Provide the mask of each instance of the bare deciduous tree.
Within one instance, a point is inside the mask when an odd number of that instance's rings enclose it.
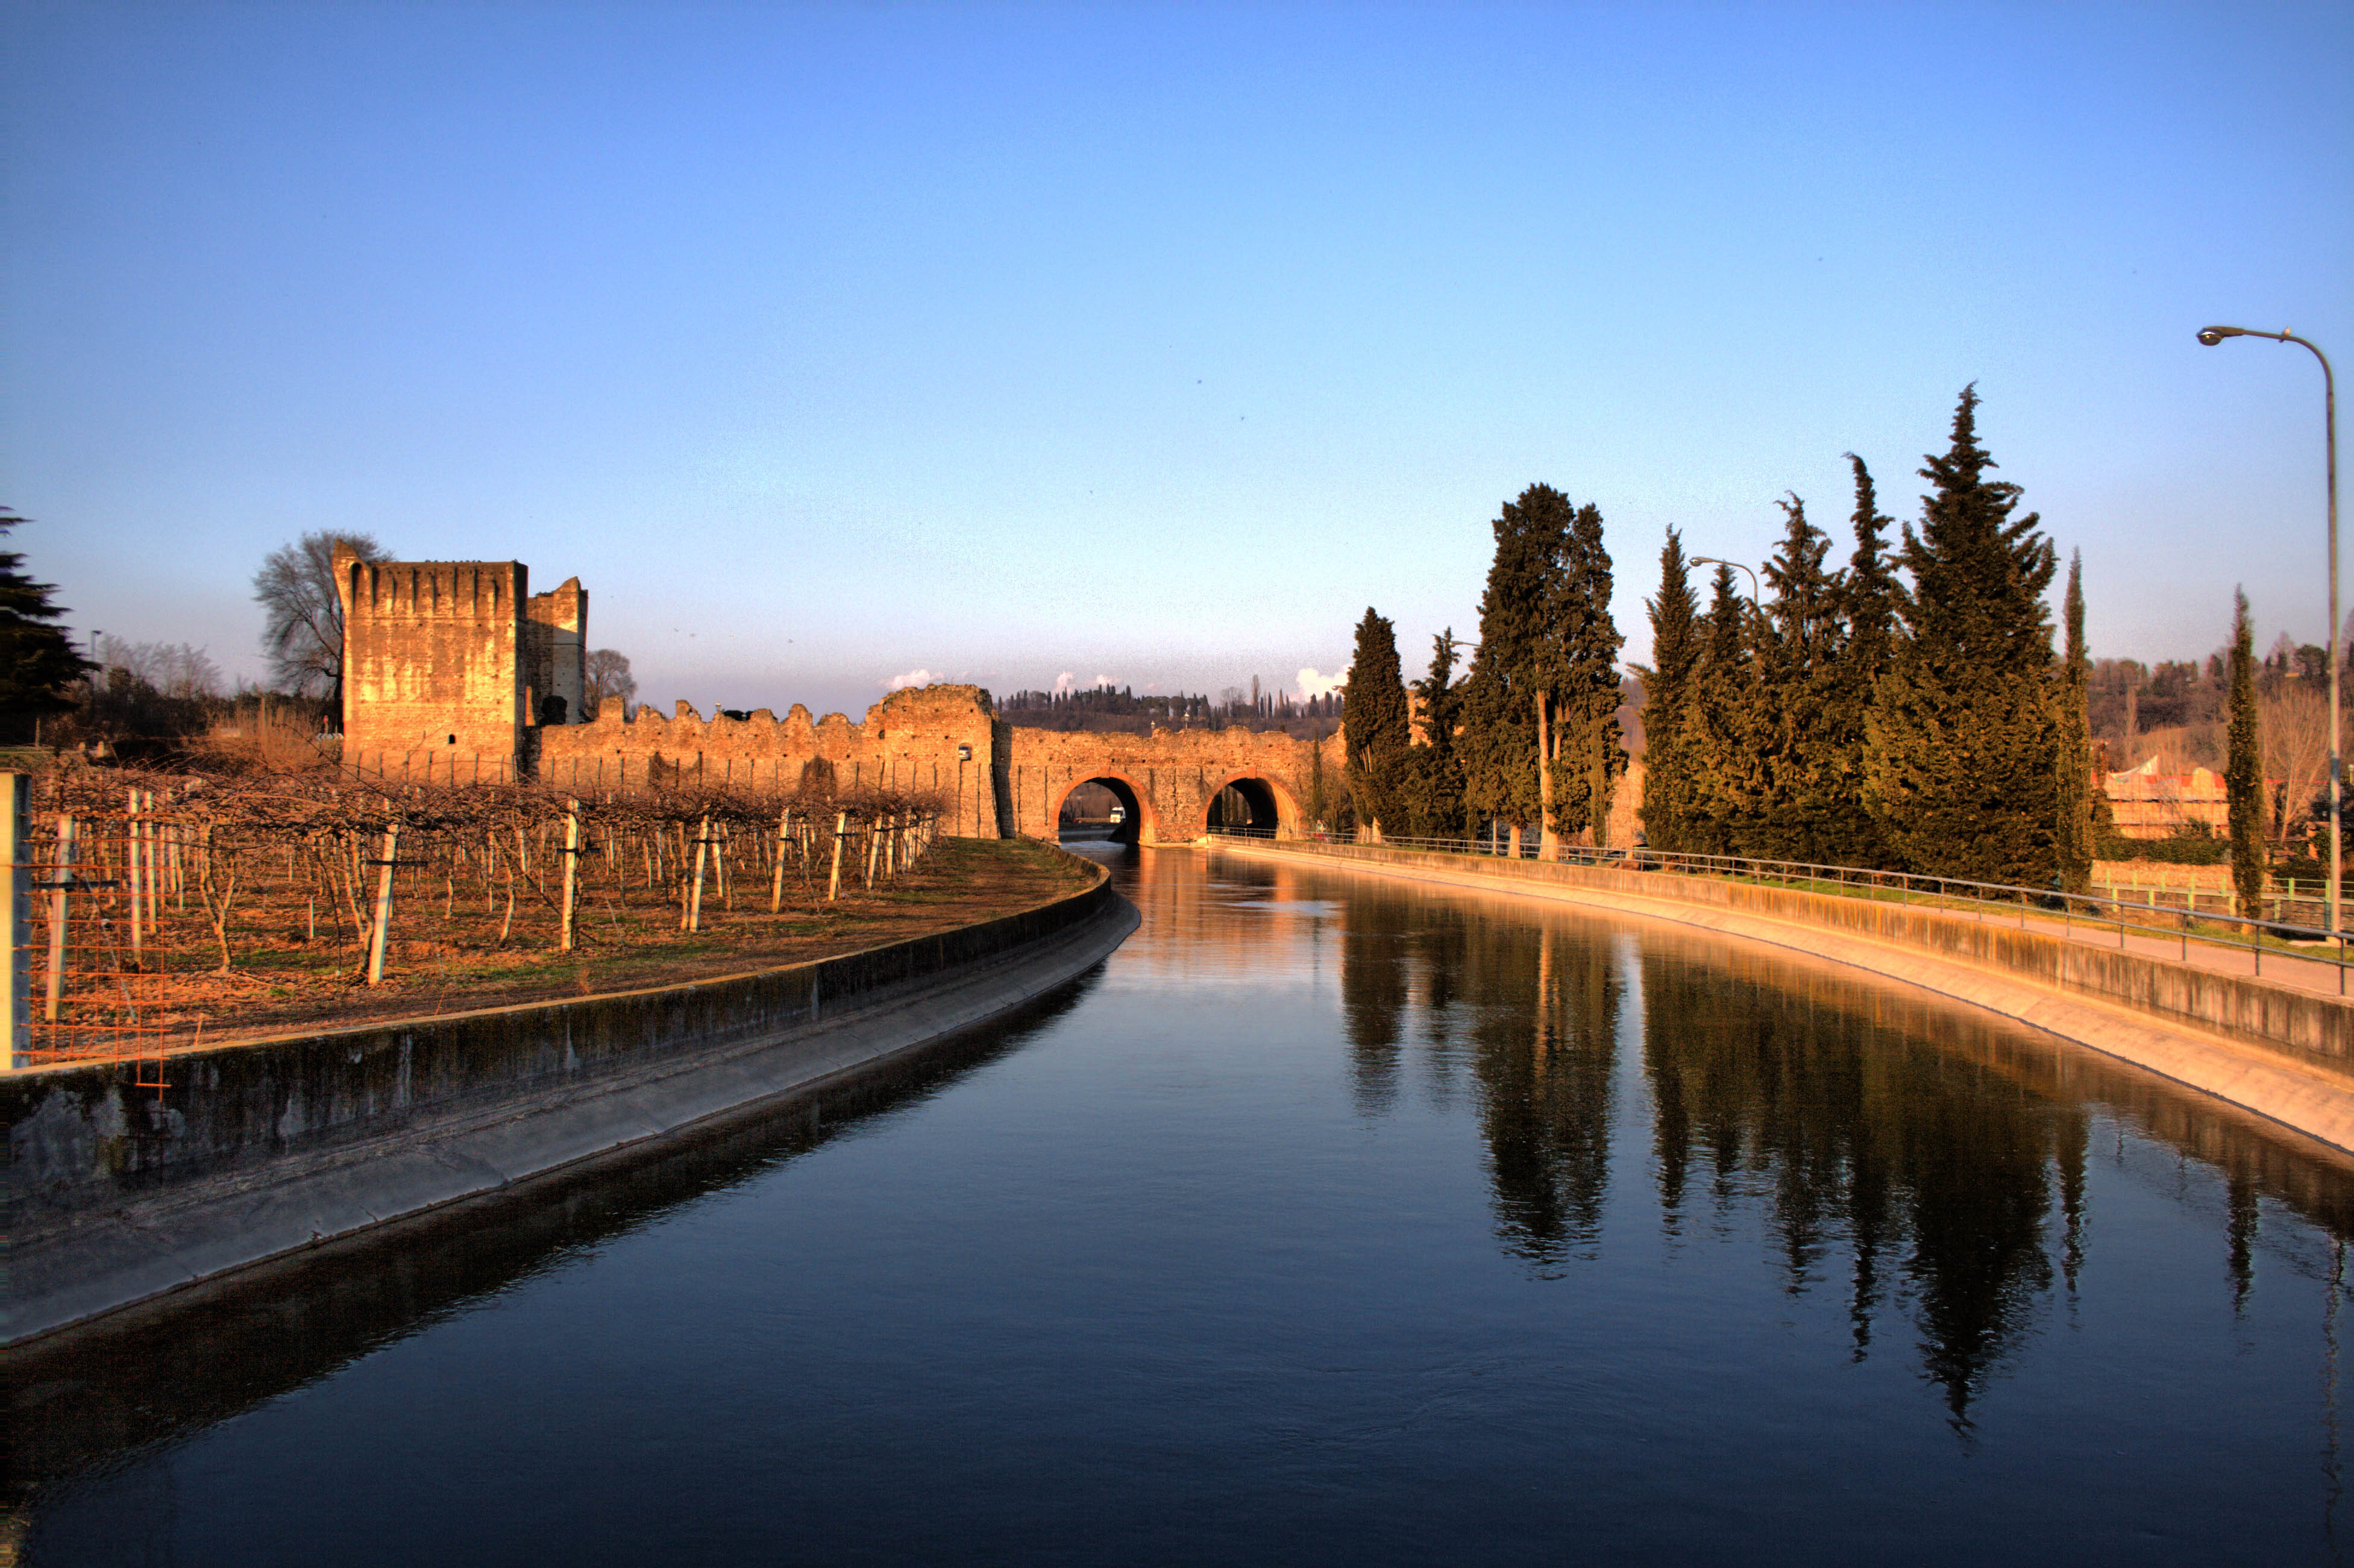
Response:
[[[609,698],[619,700],[626,706],[636,692],[637,684],[631,673],[630,660],[619,652],[609,649],[591,650],[586,656],[584,705],[588,718],[598,716],[602,702]]]
[[[2275,796],[2274,833],[2292,838],[2310,817],[2312,805],[2326,785],[2328,747],[2328,706],[2325,685],[2301,681],[2285,683],[2258,701],[2264,773]]]
[[[318,531],[270,554],[254,579],[255,599],[266,613],[263,648],[274,683],[295,694],[326,695],[340,718],[342,705],[344,611],[335,583],[334,556],[339,545],[364,562],[387,560],[388,554],[371,535]]]
[[[143,684],[162,696],[176,699],[210,699],[221,696],[224,683],[220,672],[205,650],[186,643],[133,642],[111,636],[101,636],[98,645],[99,664],[107,669],[122,668],[133,682]]]

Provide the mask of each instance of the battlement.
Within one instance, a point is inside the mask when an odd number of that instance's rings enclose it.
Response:
[[[527,595],[527,567],[516,561],[425,562],[364,562],[343,554],[336,558],[338,587],[344,599],[347,626],[353,617],[419,619],[440,617],[482,619],[511,618]]]

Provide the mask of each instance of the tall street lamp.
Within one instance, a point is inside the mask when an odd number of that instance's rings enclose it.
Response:
[[[1753,606],[1762,609],[1762,591],[1757,572],[1753,567],[1742,563],[1713,557],[1695,556],[1691,558],[1692,564],[1713,565],[1735,568],[1750,575],[1753,582]]]
[[[2340,932],[2342,787],[2340,733],[2340,674],[2337,468],[2335,438],[2334,378],[2328,360],[2317,345],[2287,331],[2275,333],[2212,324],[2196,334],[2199,343],[2212,347],[2227,338],[2251,336],[2305,345],[2320,363],[2325,380],[2325,432],[2327,457],[2329,628],[2329,791],[2330,811],[2329,869],[2326,910],[2327,926],[2333,936]]]

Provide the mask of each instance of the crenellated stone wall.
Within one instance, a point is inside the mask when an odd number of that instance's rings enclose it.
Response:
[[[695,777],[715,783],[790,787],[815,762],[831,768],[840,789],[872,787],[931,793],[940,799],[959,836],[1004,837],[993,787],[998,726],[990,693],[974,685],[937,685],[892,693],[857,725],[837,713],[814,721],[806,706],[795,704],[780,720],[768,708],[738,719],[717,715],[706,719],[683,701],[667,718],[647,705],[628,719],[610,702],[592,723],[544,729],[539,739],[538,777],[550,783],[588,790],[627,789],[655,777]]]

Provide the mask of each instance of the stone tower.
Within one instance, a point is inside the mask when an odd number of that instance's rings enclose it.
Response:
[[[549,595],[530,596],[527,567],[518,561],[367,562],[339,553],[334,567],[345,618],[345,762],[366,771],[411,776],[514,777],[531,773],[540,725],[578,723],[584,678],[587,596],[575,577]]]

